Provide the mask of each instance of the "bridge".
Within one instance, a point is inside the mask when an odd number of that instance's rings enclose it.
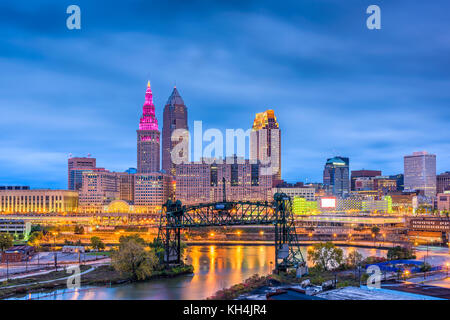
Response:
[[[201,204],[193,206],[183,206],[180,201],[168,201],[164,206],[161,214],[157,240],[164,248],[164,260],[166,264],[181,264],[181,229],[246,225],[273,225],[275,232],[275,271],[284,271],[295,268],[300,275],[305,274],[307,270],[306,263],[301,252],[296,233],[292,208],[292,203],[290,197],[283,193],[276,193],[273,202],[252,202],[248,201],[226,202],[228,201]]]

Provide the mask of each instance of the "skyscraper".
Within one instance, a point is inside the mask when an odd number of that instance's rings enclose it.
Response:
[[[272,178],[274,185],[279,183],[281,180],[281,132],[273,110],[268,110],[261,113],[257,113],[255,117],[252,129],[250,141],[250,158],[254,163],[254,160],[259,160],[262,166],[268,166],[271,172]]]
[[[182,98],[179,93],[175,86],[164,108],[163,118],[162,145],[162,167],[168,174],[175,175],[175,167],[171,157],[172,148],[179,142],[171,140],[172,134],[176,129],[184,129],[188,130],[187,117],[187,109]],[[186,162],[188,161],[188,154],[177,155]]]
[[[152,93],[149,80],[147,87],[145,98],[145,102],[143,106],[143,114],[140,119],[139,130],[137,130],[137,173],[148,173],[160,171],[160,133],[158,127],[158,122],[155,113],[155,108],[153,101]]]
[[[423,151],[419,152],[415,152],[411,155],[404,156],[404,186],[405,190],[410,190],[423,191],[424,195],[432,198],[436,196],[436,155]]]
[[[68,159],[68,190],[80,190],[82,186],[82,173],[85,171],[94,170],[96,167],[96,159],[87,157],[72,157]]]
[[[332,194],[341,197],[345,196],[349,194],[349,158],[336,156],[336,157],[328,159],[325,165],[323,176],[323,183],[329,187]]]

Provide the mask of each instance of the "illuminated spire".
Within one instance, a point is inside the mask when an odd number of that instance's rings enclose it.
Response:
[[[139,130],[158,130],[158,122],[155,115],[155,107],[153,101],[153,97],[150,85],[150,81],[148,81],[145,97],[145,101],[143,107],[143,114],[141,118],[140,119]]]
[[[268,129],[279,128],[279,126],[273,110],[266,110],[265,112],[257,113],[255,117],[252,129],[255,131],[262,129]]]

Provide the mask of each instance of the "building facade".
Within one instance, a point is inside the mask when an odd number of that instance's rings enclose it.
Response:
[[[23,239],[28,239],[28,237],[31,231],[31,222],[26,221],[22,220],[12,219],[0,219],[0,233],[6,233],[10,234],[23,235]]]
[[[303,198],[308,201],[314,201],[316,200],[315,193],[315,189],[310,187],[295,187],[281,188],[277,187],[279,188],[272,188],[272,194],[279,193],[283,193],[289,196],[290,196],[291,200],[295,197],[299,197]]]
[[[162,168],[165,172],[174,176],[176,172],[174,163],[172,161],[171,153],[173,148],[179,141],[172,141],[172,134],[175,130],[180,129],[188,130],[187,109],[182,98],[175,86],[164,108],[163,118],[162,145]],[[183,162],[188,163],[188,153],[178,155]]]
[[[158,127],[158,122],[155,113],[155,106],[154,106],[150,82],[148,82],[143,109],[143,114],[140,119],[139,130],[137,130],[137,173],[145,173],[158,172],[160,169],[160,133]]]
[[[357,191],[355,183],[358,178],[371,178],[382,175],[382,171],[378,170],[367,170],[363,169],[361,170],[352,170],[351,173],[351,190],[353,191]]]
[[[65,190],[30,189],[32,190],[0,190],[0,212],[3,213],[69,213],[77,212],[78,204],[78,192],[75,191]]]
[[[261,113],[257,113],[255,117],[250,136],[250,159],[254,163],[259,160],[260,166],[267,167],[265,171],[272,176],[272,180],[275,184],[281,181],[281,132],[273,110],[268,110]]]
[[[448,190],[450,190],[450,172],[446,172],[438,175],[437,175],[436,179],[437,189],[437,193],[443,193]]]
[[[324,170],[323,177],[323,183],[328,186],[331,193],[337,196],[344,197],[348,195],[350,190],[349,173],[349,158],[345,157],[341,157],[337,156],[337,157],[327,159]]]
[[[273,199],[272,190],[272,176],[263,174],[263,168],[258,164],[253,164],[248,160],[242,160],[237,161],[235,157],[234,160],[221,161],[215,160],[205,160],[201,162],[182,164],[176,166],[176,186],[175,199],[180,201],[186,205],[192,205],[201,203],[216,202],[224,201],[224,180],[225,182],[225,201],[270,201]]]
[[[436,155],[423,151],[419,152],[415,152],[411,155],[404,156],[404,186],[405,190],[411,190],[422,191],[425,196],[429,198],[435,198],[436,194]]]
[[[72,157],[68,159],[68,190],[80,190],[82,186],[82,173],[85,171],[94,170],[96,167],[96,159],[88,157]]]
[[[147,174],[136,174],[134,179],[135,183],[134,210],[138,213],[157,213],[161,210],[162,206],[167,200],[173,196],[172,191],[172,179],[171,175],[163,173],[149,173]]]
[[[120,176],[116,173],[112,172],[106,171],[88,171],[83,173],[83,184],[79,194],[79,211],[83,213],[97,213],[102,212],[104,207],[114,200],[119,199],[120,195]]]
[[[437,209],[440,211],[450,211],[450,191],[448,191],[441,193],[437,194]]]

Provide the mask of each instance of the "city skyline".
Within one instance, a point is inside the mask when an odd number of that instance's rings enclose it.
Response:
[[[162,119],[164,105],[175,83],[189,110],[189,129],[196,120],[202,120],[206,128],[249,128],[256,113],[273,108],[282,129],[282,179],[289,181],[321,181],[324,160],[337,155],[351,158],[351,170],[365,169],[382,170],[384,175],[403,172],[403,156],[422,149],[437,155],[437,173],[448,171],[450,166],[449,133],[445,126],[449,119],[448,67],[446,62],[448,51],[444,35],[433,30],[446,30],[448,23],[442,7],[404,2],[383,4],[383,28],[375,33],[364,28],[366,3],[351,2],[344,4],[322,1],[320,6],[293,3],[289,14],[272,4],[248,4],[245,10],[233,4],[195,5],[190,8],[179,2],[180,10],[175,13],[163,4],[152,4],[152,9],[95,4],[79,1],[83,11],[83,27],[78,33],[67,30],[62,22],[66,18],[64,5],[44,5],[30,3],[2,3],[0,49],[5,60],[0,60],[2,71],[0,102],[2,133],[0,163],[0,185],[26,185],[59,189],[67,186],[67,155],[84,156],[91,152],[101,166],[113,171],[123,171],[136,165],[136,122],[141,111],[143,87],[149,77],[152,82],[157,118]],[[376,54],[388,50],[393,60],[386,60]],[[240,34],[251,40],[242,43]],[[131,49],[123,52],[123,43]],[[199,28],[207,23],[211,29]]]

